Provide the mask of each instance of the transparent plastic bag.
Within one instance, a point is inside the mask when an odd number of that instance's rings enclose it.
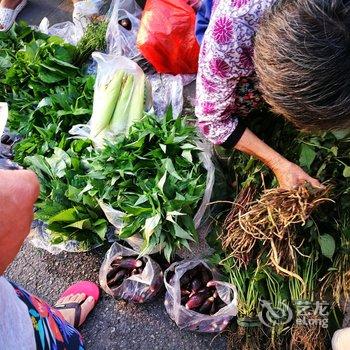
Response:
[[[0,163],[1,161],[0,168],[3,169],[21,169],[21,167],[17,164],[13,162],[12,161],[14,157],[14,148],[15,144],[21,140],[21,136],[15,133],[10,132],[9,129],[5,128],[0,138],[1,139],[0,146]]]
[[[150,90],[144,74],[140,67],[134,62],[126,57],[113,55],[104,54],[99,52],[94,52],[92,56],[97,65],[97,72],[94,90],[95,90],[94,97],[92,119],[95,113],[100,114],[99,107],[98,107],[101,103],[101,98],[105,98],[98,92],[103,91],[103,88],[108,84],[118,71],[122,70],[125,72],[134,76],[133,89],[140,80],[145,80],[145,111],[149,108],[151,104],[152,98]],[[85,125],[79,124],[72,127],[70,134],[78,138],[90,138],[93,142],[95,147],[99,148],[103,147],[105,139],[112,139],[115,135],[107,130],[100,132],[97,136],[93,136],[94,132],[91,128],[91,119],[88,124]]]
[[[163,117],[170,106],[172,107],[173,117],[176,118],[180,116],[182,112],[184,103],[184,86],[188,85],[195,79],[196,75],[181,75],[159,74],[148,74],[147,76],[152,88],[153,105],[155,113],[159,118]]]
[[[0,102],[0,141],[1,139],[0,146],[0,170],[12,170],[23,169],[19,165],[11,161],[13,157],[13,145],[21,139],[19,136],[9,132],[8,128],[5,128],[7,121],[9,112],[8,108],[8,104],[4,102]]]
[[[163,117],[170,105],[172,108],[174,118],[175,117],[179,117],[182,111],[184,99],[183,98],[183,88],[182,77],[179,75],[176,76],[167,74],[153,74],[148,76],[150,82],[152,87],[153,105],[155,113],[158,117]]]
[[[166,310],[172,320],[182,329],[193,331],[209,333],[215,333],[223,331],[228,325],[232,318],[236,316],[238,311],[237,306],[237,292],[236,287],[231,284],[217,280],[218,275],[204,260],[191,260],[174,263],[164,272],[164,282],[166,290],[165,303]],[[181,295],[180,280],[183,274],[201,265],[212,273],[216,289],[219,296],[226,306],[218,310],[215,314],[211,315],[203,314],[196,311],[190,310],[181,304]]]
[[[199,156],[202,161],[203,165],[207,171],[206,187],[201,204],[198,209],[194,217],[194,222],[198,235],[198,242],[190,242],[190,250],[186,249],[180,249],[177,253],[182,259],[197,258],[202,258],[208,256],[213,253],[214,250],[208,245],[206,238],[212,227],[207,223],[211,216],[210,204],[215,181],[215,166],[212,161],[212,145],[205,141],[199,141],[196,146],[203,150],[202,151]]]
[[[90,251],[99,247],[103,245],[103,243],[95,244],[89,244],[85,242],[80,242],[76,240],[70,240],[63,242],[59,244],[52,244],[51,241],[52,236],[45,223],[39,220],[34,220],[31,229],[29,237],[32,245],[37,248],[43,249],[51,254],[56,255],[62,253],[60,252],[78,253]],[[114,229],[109,228],[106,235],[108,242],[113,243],[115,240]]]
[[[140,26],[140,22],[139,18],[142,12],[140,8],[134,0],[113,0],[110,7],[109,14],[110,20],[108,25],[106,37],[107,41],[107,53],[111,54],[122,55],[131,58],[138,56],[139,52],[136,46],[136,42],[138,31]],[[125,18],[129,19],[132,28],[129,31],[118,23]]]
[[[0,138],[2,137],[7,121],[9,112],[8,105],[6,102],[0,102]]]
[[[67,42],[73,45],[76,45],[82,37],[87,27],[90,24],[92,15],[98,15],[100,10],[104,4],[104,0],[86,0],[80,1],[74,4],[73,17],[73,22],[68,21],[60,23],[55,24],[50,26],[49,20],[45,17],[41,22],[38,29],[45,34],[59,36]]]
[[[131,25],[131,30],[125,28],[119,24],[120,43],[121,47],[122,55],[132,59],[139,56],[140,53],[136,45],[137,36],[140,25],[140,20],[136,17],[132,15],[128,12],[122,9],[119,12],[118,21],[129,20]],[[107,47],[109,48],[109,52],[113,52],[112,47],[107,41]]]
[[[48,18],[45,17],[45,19],[44,17],[39,25],[38,30],[45,34],[50,35],[57,36],[63,39],[68,43],[73,44],[71,45],[76,45],[79,40],[80,36],[80,35],[76,33],[75,23],[68,21],[64,22],[55,24],[51,27]]]
[[[99,201],[99,204],[106,217],[108,221],[115,229],[116,235],[122,229],[123,223],[123,219],[124,213],[118,210],[116,210],[102,201]],[[144,240],[140,234],[136,234],[124,240],[136,251],[139,252],[143,251],[142,247],[144,244]],[[146,254],[153,254],[160,253],[165,246],[159,245],[152,250],[145,253]]]
[[[99,273],[99,281],[102,288],[106,293],[114,297],[137,303],[147,302],[156,296],[163,286],[163,273],[158,263],[157,263],[148,255],[141,257],[145,264],[141,273],[133,275],[124,279],[120,285],[114,288],[110,288],[108,285],[108,277],[113,271],[112,263],[118,261],[118,257],[131,257],[138,258],[138,253],[134,250],[125,247],[117,243],[114,243],[106,254]]]

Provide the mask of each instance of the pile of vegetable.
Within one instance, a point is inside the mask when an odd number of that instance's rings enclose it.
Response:
[[[237,297],[235,287],[231,284],[219,280],[218,271],[204,260],[196,259],[191,260],[185,260],[173,263],[169,267],[164,273],[164,283],[166,288],[166,292],[164,304],[167,312],[177,325],[181,329],[200,332],[213,333],[220,333],[226,328],[237,312]]]
[[[220,298],[216,289],[216,285],[213,279],[212,272],[202,265],[199,265],[193,269],[188,271],[180,278],[181,300],[181,304],[185,306],[187,310],[192,310],[202,314],[213,315],[226,305]],[[172,283],[170,279],[170,284]]]
[[[231,347],[235,348],[238,342],[245,349],[258,349],[269,346],[275,349],[280,349],[289,344],[301,349],[326,349],[329,343],[328,331],[331,335],[335,327],[341,327],[341,311],[345,311],[349,301],[349,272],[348,255],[350,224],[349,216],[350,204],[350,131],[336,131],[313,135],[300,133],[287,123],[263,111],[253,119],[251,127],[272,146],[292,161],[302,166],[311,175],[332,186],[320,192],[304,186],[292,191],[284,191],[277,188],[276,180],[269,170],[259,162],[245,155],[236,153],[228,155],[220,153],[220,163],[231,176],[227,181],[233,191],[233,205],[220,220],[219,235],[222,241],[222,253],[215,256],[214,261],[222,266],[239,293],[239,308],[237,329],[233,331]],[[270,310],[279,312],[279,318],[268,327],[261,323],[261,315],[267,312],[271,316]],[[316,302],[326,302],[330,307],[322,314],[315,314]],[[280,315],[288,315],[291,309],[293,318],[287,321]]]
[[[144,240],[141,253],[148,254],[157,247],[161,247],[168,262],[177,249],[182,247],[189,248],[189,242],[197,240],[197,235],[194,225],[193,218],[203,196],[206,185],[206,171],[200,156],[202,151],[197,145],[196,129],[189,125],[187,119],[173,119],[169,112],[161,122],[149,115],[132,126],[129,135],[114,143],[109,143],[101,150],[95,151],[87,161],[89,169],[88,180],[92,190],[88,191],[112,208],[123,213],[122,220],[123,224],[119,234],[119,238],[126,239],[137,234],[141,234]]]
[[[85,75],[82,70],[73,65],[77,52],[75,47],[65,43],[59,37],[51,37],[33,30],[23,22],[13,26],[9,33],[0,33],[0,69],[1,73],[0,90],[2,98],[10,105],[10,116],[8,122],[9,128],[24,137],[15,149],[15,159],[19,164],[24,164],[24,157],[31,155],[51,155],[56,146],[66,151],[69,149],[72,141],[68,139],[68,130],[77,123],[85,123],[90,119],[94,81],[94,77]]]
[[[4,92],[4,98],[10,105],[9,127],[24,137],[15,148],[15,161],[34,170],[39,176],[41,183],[41,194],[37,205],[36,218],[45,222],[53,244],[74,240],[80,242],[84,251],[106,239],[108,224],[100,202],[124,213],[119,237],[125,239],[140,233],[145,241],[141,251],[145,254],[159,246],[162,250],[169,261],[177,248],[189,247],[189,242],[197,240],[193,219],[206,187],[206,174],[195,128],[186,119],[174,121],[170,112],[161,122],[151,115],[146,115],[142,120],[145,101],[145,74],[134,75],[124,70],[118,70],[107,79],[100,79],[94,88],[94,77],[85,75],[84,70],[74,65],[81,51],[86,52],[86,42],[90,42],[92,26],[77,47],[64,43],[61,39],[35,32],[22,22],[12,28],[8,34],[1,33],[0,63],[5,75],[0,84],[0,90]],[[90,126],[92,139],[100,138],[104,144],[103,148],[95,149],[89,139],[73,139],[68,133],[75,124],[86,124],[91,114]]]
[[[198,239],[193,219],[205,192],[207,177],[200,141],[189,118],[173,119],[170,112],[161,120],[144,112],[146,93],[144,75],[137,76],[122,68],[95,84],[95,77],[86,74],[84,66],[92,51],[104,49],[106,22],[92,23],[80,43],[75,47],[58,38],[38,33],[22,22],[16,25],[7,33],[0,33],[0,95],[10,106],[9,129],[19,134],[14,149],[14,159],[21,165],[33,169],[40,178],[41,192],[35,216],[45,223],[53,245],[75,239],[85,250],[105,241],[109,225],[120,239],[141,238],[141,258],[133,253],[113,255],[112,261],[106,261],[105,288],[126,299],[142,302],[154,295],[161,288],[162,271],[153,264],[158,279],[153,286],[128,284],[147,273],[148,254],[155,250],[161,251],[168,261],[172,260],[177,249],[189,246]],[[211,261],[218,265],[238,292],[238,316],[232,339],[232,348],[257,349],[265,348],[282,349],[287,343],[302,349],[324,349],[328,341],[325,328],[328,320],[339,320],[339,314],[345,310],[350,300],[350,133],[337,131],[313,135],[301,133],[282,120],[277,120],[266,111],[262,111],[252,119],[250,127],[274,148],[290,160],[301,165],[309,174],[328,184],[325,190],[316,190],[306,186],[290,191],[278,190],[275,176],[260,162],[239,152],[227,154],[218,149],[217,163],[222,167],[229,191],[219,185],[220,215],[215,218],[220,228],[208,240],[217,251]],[[220,297],[211,272],[206,266],[197,265],[180,275],[178,292],[168,280],[166,305],[167,310],[181,328],[210,332],[224,329],[233,316],[229,309],[232,301]],[[85,124],[90,120],[90,138],[74,139],[68,132],[78,124]],[[314,302],[327,300],[331,307],[328,315],[313,315]],[[262,323],[261,317],[268,310],[270,327]],[[176,292],[181,293],[178,306],[174,303]],[[225,200],[233,204],[222,211]],[[298,317],[303,317],[304,324],[297,323]],[[224,193],[230,193],[229,198],[222,198]],[[233,292],[226,286],[228,295]],[[310,311],[304,315],[305,307]]]
[[[88,60],[93,52],[97,51],[101,51],[103,52],[106,48],[106,34],[108,26],[108,21],[101,17],[95,17],[97,18],[92,18],[91,23],[87,27],[85,32],[83,36],[78,43],[76,48],[77,54],[75,55],[74,64],[79,67],[83,66]]]
[[[111,264],[111,270],[107,276],[107,283],[108,287],[112,289],[117,287],[121,285],[124,279],[128,278],[133,275],[137,275],[142,273],[145,263],[142,259],[128,258],[123,258],[122,256],[118,256]]]
[[[126,247],[126,246],[115,242],[108,251],[100,268],[99,279],[101,287],[109,294],[116,298],[125,300],[136,303],[142,303],[150,301],[160,292],[163,285],[163,273],[160,265],[149,255],[139,256],[138,252]]]

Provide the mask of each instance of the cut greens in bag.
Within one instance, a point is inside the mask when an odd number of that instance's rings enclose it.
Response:
[[[138,253],[115,242],[106,254],[100,270],[99,277],[100,285],[106,293],[114,297],[137,303],[142,303],[150,300],[157,295],[163,285],[163,273],[159,265],[149,256],[145,256],[139,258]]]
[[[173,263],[165,272],[164,277],[164,281],[166,289],[165,304],[166,310],[172,320],[182,329],[207,333],[214,333],[223,331],[227,326],[233,317],[237,316],[237,291],[234,285],[225,282],[217,281],[218,273],[214,270],[203,260],[191,260]]]
[[[77,136],[88,137],[92,140],[97,148],[101,148],[106,140],[113,140],[116,136],[127,134],[129,129],[133,123],[141,119],[144,113],[144,109],[149,103],[150,95],[146,93],[146,78],[143,72],[137,64],[125,57],[104,54],[95,52],[92,56],[97,63],[97,74],[95,86],[92,117],[87,125],[77,125],[72,128],[70,133]]]

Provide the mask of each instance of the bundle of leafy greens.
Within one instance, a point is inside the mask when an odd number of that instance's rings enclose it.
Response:
[[[150,115],[146,115],[143,119],[132,126],[129,135],[112,143],[108,143],[102,151],[95,151],[88,160],[89,166],[88,181],[96,197],[113,208],[124,213],[122,228],[118,236],[123,239],[130,237],[136,234],[141,234],[144,240],[143,252],[148,252],[158,245],[164,248],[164,255],[169,260],[177,248],[184,247],[189,247],[189,241],[195,241],[197,237],[193,219],[206,187],[206,171],[200,158],[200,150],[197,145],[197,139],[195,127],[188,125],[186,118],[173,120],[170,112],[162,122]]]
[[[96,199],[91,194],[91,187],[87,181],[86,172],[87,170],[80,158],[85,154],[86,156],[91,150],[91,146],[89,141],[81,140],[76,140],[71,143],[70,147],[66,152],[60,148],[55,148],[51,157],[45,157],[41,155],[34,155],[26,158],[25,161],[36,173],[40,179],[41,187],[40,197],[36,205],[37,209],[34,217],[45,222],[50,233],[52,244],[58,244],[70,240],[75,240],[81,243],[81,247],[88,248],[105,240],[105,236],[107,231],[107,222],[102,211],[99,206]]]
[[[89,58],[93,52],[98,51],[104,51],[106,48],[106,34],[108,25],[108,21],[98,18],[93,18],[91,23],[87,27],[85,32],[83,36],[78,43],[76,49],[77,52],[74,61],[75,65],[79,67],[83,65]]]
[[[24,21],[12,27],[8,33],[0,33],[0,70],[1,74],[0,89],[3,99],[9,103],[10,113],[8,124],[11,130],[20,134],[24,139],[16,146],[16,161],[22,165],[26,156],[35,154],[46,155],[51,155],[55,147],[67,150],[69,147],[68,132],[73,125],[87,122],[91,114],[94,81],[94,77],[84,75],[82,71],[73,65],[76,52],[76,48],[57,37],[51,37],[33,30]]]
[[[86,185],[79,175],[85,174],[85,169],[81,161],[82,156],[87,152],[91,142],[85,141],[72,141],[68,133],[73,125],[87,122],[91,114],[95,77],[85,75],[83,71],[73,65],[77,52],[76,48],[57,37],[51,37],[33,30],[23,21],[13,26],[9,33],[0,33],[0,90],[4,99],[10,104],[10,114],[8,125],[11,130],[20,134],[23,138],[15,147],[15,160],[20,164],[33,169],[41,179],[41,194],[37,205],[36,218],[46,222],[50,231],[53,243],[59,243],[71,239],[78,240],[87,247],[102,241],[105,237],[107,223],[104,219],[104,215],[95,200],[81,192]]]

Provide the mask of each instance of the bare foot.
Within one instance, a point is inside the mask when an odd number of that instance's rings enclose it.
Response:
[[[1,0],[0,5],[0,7],[11,9],[13,10],[20,4],[21,0]]]
[[[81,304],[81,315],[80,317],[79,326],[85,321],[87,316],[91,312],[95,305],[95,301],[93,297],[90,296],[88,297],[83,293],[79,294],[73,294],[62,298],[58,300],[55,306],[59,306],[63,304],[76,303]],[[67,322],[74,326],[75,314],[75,309],[59,309],[59,311]]]

